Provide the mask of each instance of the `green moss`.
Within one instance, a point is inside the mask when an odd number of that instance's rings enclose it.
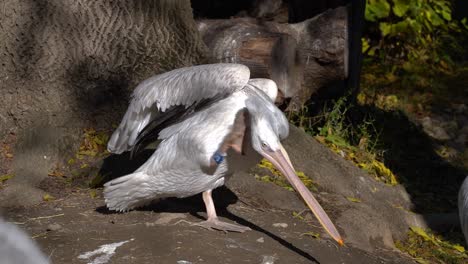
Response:
[[[382,181],[392,186],[398,184],[397,178],[396,177],[390,169],[385,166],[385,164],[375,159],[371,159],[366,162],[362,163],[358,163],[359,167],[365,170],[369,173],[375,176],[377,179]]]
[[[457,264],[468,263],[468,256],[464,247],[459,244],[448,241],[428,230],[425,230],[418,227],[411,227],[406,240],[404,241],[397,241],[395,244],[397,248],[409,254],[419,263],[444,263]],[[455,232],[447,235],[456,241],[462,239],[460,232]]]

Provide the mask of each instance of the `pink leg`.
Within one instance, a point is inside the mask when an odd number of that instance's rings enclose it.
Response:
[[[207,212],[207,220],[203,222],[199,223],[195,223],[194,225],[203,227],[207,229],[214,229],[224,231],[239,232],[243,232],[251,230],[250,228],[240,225],[223,222],[218,219],[215,208],[213,199],[212,198],[212,189],[207,191],[203,192],[202,197],[203,195],[203,200],[205,204]]]
[[[204,201],[207,212],[207,216],[208,220],[212,219],[216,219],[217,217],[216,211],[212,197],[212,190],[209,190],[202,193],[203,201]]]

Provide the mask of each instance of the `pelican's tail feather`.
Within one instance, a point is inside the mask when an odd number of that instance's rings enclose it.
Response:
[[[104,192],[103,192],[106,205],[109,209],[122,212],[146,205],[147,204],[156,198],[154,193],[150,187],[150,176],[142,172],[135,172],[135,173],[120,177],[108,182],[104,186]]]

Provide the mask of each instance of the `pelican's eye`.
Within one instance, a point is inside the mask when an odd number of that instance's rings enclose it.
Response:
[[[263,141],[261,143],[261,147],[265,150],[269,150],[270,149],[267,143]]]

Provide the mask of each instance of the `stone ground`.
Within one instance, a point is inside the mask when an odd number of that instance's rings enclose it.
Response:
[[[410,226],[425,226],[422,217],[405,209],[410,207],[411,202],[403,187],[391,187],[374,180],[361,170],[332,152],[299,129],[291,127],[290,135],[284,145],[297,169],[312,178],[317,188],[314,194],[335,223],[344,237],[346,245],[341,248],[327,235],[296,194],[274,184],[256,180],[252,174],[242,173],[234,174],[225,187],[215,190],[214,199],[220,216],[224,219],[248,226],[253,230],[242,234],[205,230],[187,223],[202,221],[205,211],[200,195],[185,199],[167,199],[142,209],[125,213],[110,212],[105,207],[100,189],[86,188],[93,171],[85,171],[83,178],[72,176],[74,171],[64,170],[62,174],[54,170],[47,160],[14,169],[21,159],[37,160],[51,156],[49,144],[45,144],[23,151],[18,146],[15,151],[6,151],[11,166],[3,169],[16,175],[0,185],[0,214],[8,221],[13,222],[27,231],[54,263],[175,263],[179,264],[200,263],[415,263],[412,259],[393,248],[394,241],[403,238]],[[112,177],[126,174],[138,167],[138,164],[128,164],[128,157],[111,156],[87,167],[99,170],[110,169]],[[361,199],[360,203],[350,202],[349,197]],[[293,216],[293,212],[300,213],[301,217]],[[44,200],[49,195],[54,198]]]
[[[91,197],[89,190],[63,189],[63,198],[43,203],[30,207],[6,209],[3,214],[6,219],[17,224],[30,234],[54,263],[175,263],[179,264],[198,263],[360,263],[413,263],[412,260],[398,252],[386,249],[378,249],[371,253],[355,248],[351,244],[340,247],[324,234],[319,226],[313,226],[293,216],[291,211],[272,208],[266,209],[251,205],[257,202],[241,200],[227,188],[222,188],[215,193],[219,212],[223,219],[248,226],[253,230],[242,234],[212,231],[189,225],[188,222],[199,222],[204,215],[204,209],[200,196],[184,199],[168,199],[139,210],[126,213],[114,213],[107,210],[99,192],[95,198]],[[120,242],[125,242],[113,252],[107,254],[102,252],[88,258],[79,258],[84,254],[97,250],[104,245]],[[321,238],[317,239],[305,234],[307,232],[321,234]]]

